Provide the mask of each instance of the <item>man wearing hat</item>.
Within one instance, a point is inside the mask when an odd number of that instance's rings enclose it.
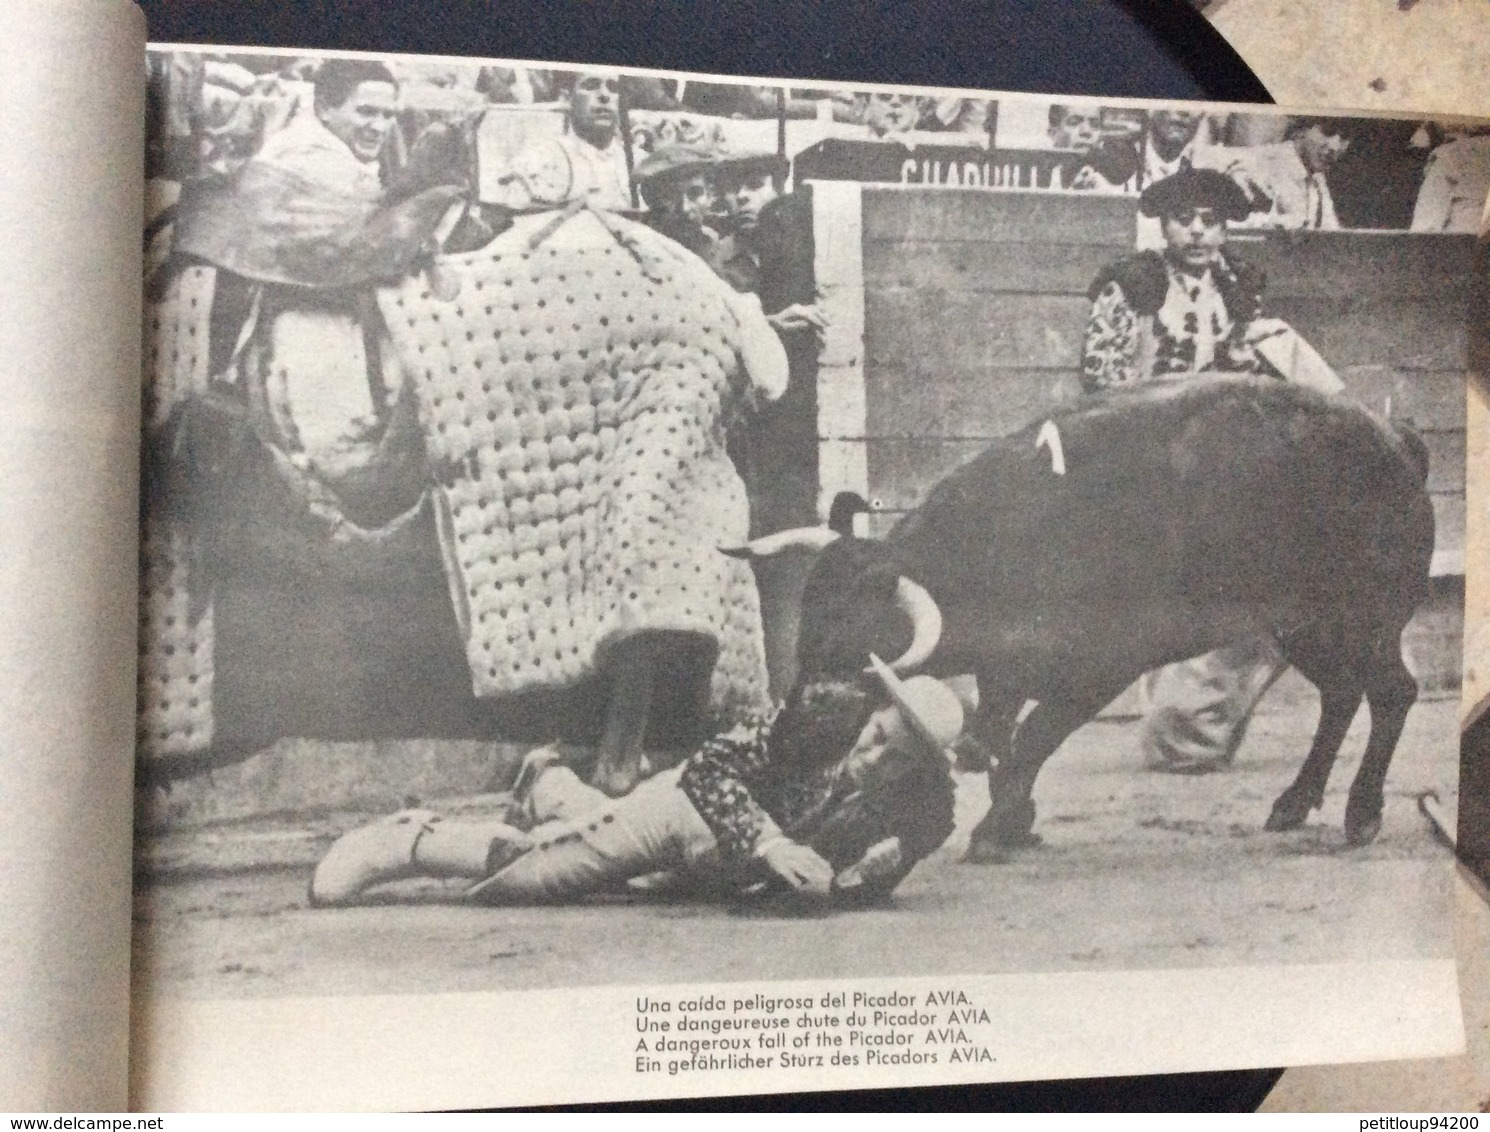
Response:
[[[1148,186],[1140,198],[1141,214],[1159,220],[1164,242],[1163,251],[1142,251],[1111,263],[1099,273],[1088,293],[1092,303],[1083,350],[1083,383],[1087,391],[1206,372],[1259,372],[1262,364],[1248,338],[1251,326],[1261,313],[1262,274],[1228,253],[1226,222],[1242,220],[1251,212],[1245,194],[1235,182],[1216,170],[1189,168]]]
[[[961,734],[964,708],[950,688],[927,675],[901,680],[877,658],[872,658],[873,677],[797,686],[773,720],[739,726],[706,743],[678,768],[657,775],[615,800],[584,784],[546,748],[529,754],[515,788],[514,823],[448,820],[424,810],[405,811],[348,833],[336,842],[317,867],[309,887],[313,905],[349,905],[373,885],[415,876],[476,880],[465,896],[495,903],[572,899],[614,889],[630,880],[666,873],[675,881],[710,892],[784,891],[846,905],[881,899],[953,830],[954,787],[944,749]]]
[[[706,223],[717,203],[712,174],[722,154],[711,146],[698,142],[680,142],[659,147],[638,164],[634,176],[641,196],[648,209],[644,219],[649,226],[708,261],[713,262],[718,237]]]
[[[1082,381],[1089,392],[1215,373],[1269,374],[1333,393],[1343,387],[1329,366],[1285,322],[1261,317],[1263,275],[1227,250],[1227,223],[1244,220],[1252,209],[1242,188],[1227,175],[1212,169],[1188,168],[1147,187],[1140,198],[1140,212],[1160,223],[1164,249],[1137,252],[1106,266],[1089,290],[1092,307],[1085,336]],[[1284,666],[1277,648],[1269,638],[1243,641],[1150,674],[1141,687],[1150,705],[1140,742],[1144,760],[1152,768],[1182,773],[1201,773],[1227,767],[1241,742],[1252,711]]]

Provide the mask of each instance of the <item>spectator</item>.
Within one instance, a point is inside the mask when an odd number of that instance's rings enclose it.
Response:
[[[805,199],[795,194],[783,198],[777,185],[788,169],[785,159],[775,154],[745,154],[721,158],[719,172],[720,189],[728,210],[729,235],[720,242],[716,263],[719,273],[738,290],[758,294],[769,322],[785,340],[808,334],[814,347],[825,325],[810,278],[810,262],[802,264],[800,253],[810,249],[810,236],[788,217],[811,224],[800,206]]]
[[[920,124],[924,103],[921,97],[907,92],[893,91],[877,91],[863,95],[863,123],[875,138],[915,131]]]
[[[812,197],[807,189],[781,195],[776,178],[786,174],[786,160],[773,154],[747,154],[725,159],[719,170],[720,193],[726,204],[729,233],[721,242],[716,255],[717,271],[738,290],[754,293],[786,352],[789,378],[785,393],[730,435],[730,451],[748,491],[752,536],[817,522],[818,480],[817,395],[818,359],[827,319],[816,288]],[[772,685],[779,690],[789,687],[794,659],[787,644],[800,600],[783,573],[758,573]]]
[[[495,104],[541,104],[553,102],[559,99],[561,92],[554,72],[537,68],[519,67],[485,66],[479,70],[474,89]]]
[[[1351,138],[1343,119],[1313,116],[1291,120],[1284,142],[1240,148],[1229,153],[1223,170],[1241,186],[1253,210],[1252,226],[1292,229],[1333,230],[1341,228],[1326,175],[1351,145]]]
[[[1104,112],[1100,106],[1052,104],[1048,112],[1048,132],[1053,148],[1069,151],[1082,159],[1067,173],[1066,187],[1076,191],[1118,193],[1130,190],[1136,181],[1137,161],[1135,141],[1126,133],[1114,135],[1107,134]]]
[[[679,143],[658,148],[637,166],[635,177],[641,196],[648,209],[645,218],[648,225],[711,263],[718,238],[706,222],[714,214],[716,194],[712,174],[721,154],[712,147]]]
[[[997,103],[992,100],[950,96],[928,99],[923,115],[923,127],[932,131],[941,131],[959,135],[968,142],[986,146],[992,143],[996,120]]]
[[[1490,134],[1476,128],[1450,132],[1448,141],[1434,149],[1427,163],[1411,221],[1411,231],[1418,232],[1478,233],[1490,190]]]
[[[1103,140],[1101,107],[1090,105],[1073,105],[1054,103],[1048,109],[1048,135],[1053,148],[1072,151],[1084,155],[1089,153]]]
[[[575,75],[570,89],[564,134],[538,141],[516,154],[512,171],[501,180],[505,198],[498,202],[517,211],[558,207],[576,200],[585,200],[598,209],[627,210],[633,207],[624,145],[620,135],[620,79],[614,74],[586,70]]]
[[[1143,137],[1138,189],[1145,188],[1194,165],[1205,116],[1201,112],[1178,108],[1156,109],[1149,115]]]
[[[753,152],[722,156],[718,173],[718,186],[728,233],[720,245],[716,265],[720,275],[739,291],[759,293],[761,282],[761,264],[759,244],[759,228],[762,212],[781,196],[779,184],[787,173],[788,165],[785,159],[774,153]]]

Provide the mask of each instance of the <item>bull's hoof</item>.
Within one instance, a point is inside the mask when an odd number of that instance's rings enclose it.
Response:
[[[1003,814],[1001,821],[996,822],[987,817],[973,830],[968,847],[963,859],[966,863],[980,864],[999,863],[1009,860],[1020,851],[1036,847],[1043,843],[1043,839],[1031,829],[1034,818],[1033,805],[1031,804],[1014,814]]]
[[[1381,830],[1381,822],[1379,818],[1363,822],[1356,825],[1347,824],[1345,832],[1347,844],[1353,848],[1363,847],[1373,842]]]
[[[1295,830],[1301,827],[1314,807],[1305,799],[1286,793],[1276,800],[1265,824],[1265,829],[1270,832],[1283,832]]]
[[[1009,861],[1021,851],[1037,847],[1043,844],[1043,838],[1037,833],[1027,832],[1018,837],[1006,840],[990,838],[975,838],[971,840],[962,859],[964,863],[975,864],[997,864]]]
[[[1382,824],[1380,807],[1359,807],[1348,802],[1345,817],[1345,835],[1347,844],[1353,848],[1363,847],[1373,842],[1380,832]]]

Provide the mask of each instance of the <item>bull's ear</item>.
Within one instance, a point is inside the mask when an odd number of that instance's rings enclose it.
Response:
[[[831,504],[828,521],[829,529],[842,536],[848,537],[853,535],[853,518],[860,513],[867,513],[871,511],[871,504],[859,493],[851,491],[840,491],[835,496]]]

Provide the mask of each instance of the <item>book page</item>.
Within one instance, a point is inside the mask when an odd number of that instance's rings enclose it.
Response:
[[[129,987],[131,797],[134,699],[138,444],[143,17],[130,2],[5,3],[5,35],[0,42],[0,102],[7,126],[0,133],[0,387],[0,453],[6,490],[0,506],[3,646],[0,650],[0,793],[12,815],[0,833],[0,901],[5,907],[0,936],[0,1104],[11,1110],[120,1109],[126,1100]]]
[[[150,231],[145,428],[153,473],[143,539],[134,1103],[141,1108],[446,1108],[1127,1074],[1436,1056],[1463,1048],[1452,936],[1452,861],[1417,802],[1455,797],[1464,588],[1466,324],[1478,219],[1490,177],[1483,125],[960,91],[858,87],[522,63],[160,47],[151,52],[158,196],[176,203]]]

